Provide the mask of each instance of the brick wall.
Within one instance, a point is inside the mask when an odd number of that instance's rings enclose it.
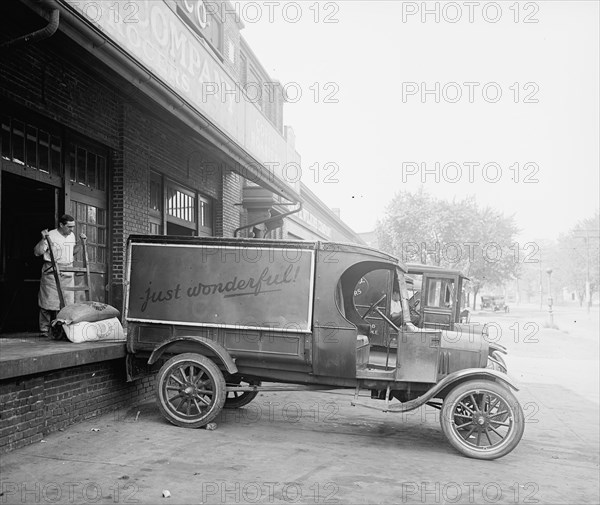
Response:
[[[3,51],[0,61],[0,95],[58,122],[113,149],[118,146],[117,125],[116,121],[119,104],[119,97],[115,90],[104,84],[93,74],[83,72],[74,60],[59,50],[52,49],[62,44],[70,44],[63,34],[57,34],[43,44],[29,44]],[[10,39],[23,34],[24,27],[20,27],[14,23],[10,24],[0,23],[2,35],[0,41]],[[16,14],[22,14],[25,22],[34,19],[35,15],[17,2],[11,2]],[[0,10],[0,21],[3,16]]]
[[[120,359],[82,366],[0,381],[0,454],[40,441],[47,435],[69,425],[128,406],[152,397],[154,393],[154,375],[128,383],[126,381],[124,360]]]
[[[101,76],[109,73],[99,65],[94,69],[86,69],[80,60],[70,56],[75,46],[67,37],[58,33],[43,44],[30,44],[12,49],[4,54],[0,62],[0,96],[46,117],[110,148],[110,247],[111,251],[109,276],[106,280],[109,286],[109,302],[121,309],[123,298],[124,265],[127,239],[130,234],[149,234],[148,212],[149,198],[149,173],[154,170],[213,199],[215,219],[214,235],[230,236],[239,225],[241,208],[232,204],[241,202],[239,177],[230,175],[224,164],[213,159],[192,140],[194,134],[185,127],[178,128],[159,119]],[[0,23],[0,28],[7,29],[0,34],[0,41],[16,37],[28,29]],[[238,45],[240,37],[231,18],[227,24],[227,35]],[[22,6],[18,6],[24,25],[36,16]],[[221,201],[224,194],[227,202]]]

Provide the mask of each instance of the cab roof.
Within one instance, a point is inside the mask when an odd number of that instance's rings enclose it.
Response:
[[[384,252],[364,245],[339,242],[321,241],[286,240],[261,239],[251,238],[205,237],[174,236],[156,235],[129,235],[128,244],[134,243],[145,244],[165,244],[218,246],[227,247],[255,247],[274,248],[307,249],[344,253],[355,253],[363,255],[371,259],[395,264],[407,273],[407,267],[394,256]]]
[[[414,263],[408,263],[406,265],[409,274],[422,274],[426,273],[431,274],[440,274],[453,275],[469,280],[469,278],[463,274],[460,270],[455,269],[451,269],[433,265],[420,264]]]

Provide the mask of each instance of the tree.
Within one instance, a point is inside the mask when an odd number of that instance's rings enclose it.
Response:
[[[573,228],[566,233],[559,236],[556,249],[553,256],[553,262],[555,274],[556,284],[564,287],[577,293],[577,297],[581,305],[586,298],[586,286],[589,281],[589,304],[594,293],[598,291],[600,277],[599,254],[600,215],[597,211],[594,216],[581,221]]]
[[[443,267],[461,269],[471,280],[471,287],[473,291],[473,307],[478,293],[485,285],[499,285],[518,274],[519,257],[515,253],[514,235],[518,232],[513,218],[505,216],[500,212],[489,207],[479,208],[473,196],[460,201],[454,200],[450,202],[434,198],[421,189],[417,193],[403,192],[396,194],[386,209],[384,218],[378,222],[377,228],[379,243],[382,249],[397,256],[404,262],[417,262],[434,264]]]

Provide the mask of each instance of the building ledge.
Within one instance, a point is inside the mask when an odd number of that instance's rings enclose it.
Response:
[[[18,377],[93,363],[122,358],[126,356],[126,347],[125,342],[104,342],[74,343],[67,341],[57,341],[31,334],[23,333],[11,335],[0,335],[0,380]]]

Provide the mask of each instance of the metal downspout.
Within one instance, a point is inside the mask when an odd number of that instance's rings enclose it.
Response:
[[[41,29],[11,40],[5,42],[0,45],[0,50],[10,49],[17,46],[40,41],[51,37],[57,30],[59,25],[60,13],[58,8],[52,8],[50,12],[50,19],[48,25]]]
[[[244,229],[251,228],[257,225],[261,224],[265,224],[282,219],[290,215],[300,212],[302,209],[302,202],[298,202],[298,208],[288,212],[262,220],[252,223],[246,225],[238,228],[234,230],[233,237],[237,237],[238,232]]]

